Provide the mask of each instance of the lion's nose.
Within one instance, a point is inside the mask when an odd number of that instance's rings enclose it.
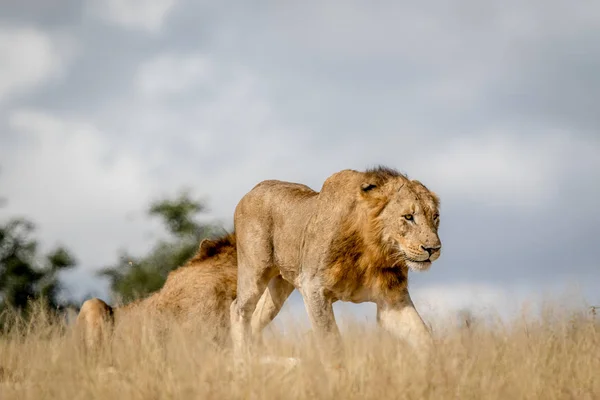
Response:
[[[441,248],[441,246],[431,247],[424,247],[422,244],[421,246],[422,250],[426,251],[431,256],[432,253]]]

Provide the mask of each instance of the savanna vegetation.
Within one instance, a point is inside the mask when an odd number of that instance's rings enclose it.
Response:
[[[428,362],[421,365],[411,349],[372,326],[345,320],[343,330],[346,358],[344,370],[335,372],[324,370],[320,363],[313,337],[305,326],[295,326],[293,315],[284,318],[285,334],[274,325],[264,334],[270,337],[261,354],[298,357],[302,362],[294,369],[262,364],[259,359],[240,374],[233,373],[230,350],[219,350],[171,325],[169,337],[154,335],[143,319],[132,323],[130,332],[120,340],[116,340],[95,359],[86,358],[70,324],[82,299],[71,299],[59,284],[59,273],[77,265],[76,259],[65,246],[42,253],[35,237],[34,223],[23,218],[11,218],[0,225],[0,399],[152,399],[165,398],[238,399],[307,399],[595,399],[600,398],[600,321],[595,308],[566,309],[548,306],[542,313],[522,315],[511,321],[464,318],[458,324],[455,316],[433,322],[436,349]],[[222,230],[215,226],[199,223],[196,218],[205,210],[205,204],[184,192],[177,196],[152,203],[148,210],[149,217],[160,218],[169,234],[143,255],[119,254],[115,263],[100,270],[99,274],[110,280],[113,301],[128,301],[160,288],[169,271],[184,263],[195,251],[201,238],[222,234]]]
[[[263,354],[300,357],[302,363],[291,371],[277,365],[250,364],[242,375],[233,372],[230,352],[216,350],[194,337],[184,334],[173,324],[170,337],[161,339],[146,329],[132,329],[125,340],[116,341],[94,361],[85,358],[77,342],[63,321],[39,309],[27,319],[14,320],[0,340],[0,399],[182,399],[189,398],[212,399],[333,399],[596,399],[600,397],[600,322],[588,310],[559,312],[549,308],[540,316],[524,316],[508,322],[457,324],[450,320],[434,324],[436,350],[428,364],[420,364],[410,349],[371,326],[346,320],[343,331],[346,354],[345,370],[334,372],[322,369],[312,336],[300,327],[289,330],[294,320],[286,321],[286,334],[273,330],[264,334],[270,337]]]

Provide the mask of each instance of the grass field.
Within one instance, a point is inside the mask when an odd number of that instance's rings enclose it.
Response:
[[[242,377],[232,373],[230,353],[213,351],[199,339],[173,329],[173,335],[161,343],[147,330],[135,330],[124,340],[115,342],[111,353],[105,354],[99,362],[87,362],[65,324],[51,324],[41,311],[31,322],[15,324],[0,340],[0,399],[225,399],[517,399],[600,399],[600,317],[587,310],[556,312],[548,310],[540,317],[521,317],[508,322],[460,324],[450,321],[434,326],[436,349],[428,365],[419,365],[410,350],[373,327],[350,322],[345,323],[346,369],[336,374],[328,372],[320,366],[313,339],[309,333],[297,330],[285,335],[269,333],[266,353],[299,357],[303,362],[288,374],[280,367],[255,364]],[[113,369],[105,367],[111,357]]]

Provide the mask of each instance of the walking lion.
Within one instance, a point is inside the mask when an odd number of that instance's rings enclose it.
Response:
[[[328,360],[338,366],[343,352],[331,304],[338,300],[359,303],[368,301],[377,303],[378,321],[383,328],[421,348],[429,348],[431,339],[429,331],[416,310],[408,293],[408,270],[424,271],[440,256],[441,242],[438,235],[439,219],[439,198],[421,183],[385,166],[363,171],[345,170],[334,174],[325,181],[319,193],[302,184],[271,180],[260,182],[239,201],[234,214],[238,259],[237,296],[231,306],[231,331],[236,359],[242,360],[250,353],[251,339],[261,328],[252,315],[265,299],[272,304],[281,305],[294,289],[298,289],[302,295],[313,331],[320,337],[321,353],[329,355]],[[272,318],[279,310],[274,307],[266,318]]]

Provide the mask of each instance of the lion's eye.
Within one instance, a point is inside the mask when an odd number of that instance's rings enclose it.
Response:
[[[413,219],[413,215],[409,214],[405,215],[404,214],[404,218],[408,221],[412,221]]]

